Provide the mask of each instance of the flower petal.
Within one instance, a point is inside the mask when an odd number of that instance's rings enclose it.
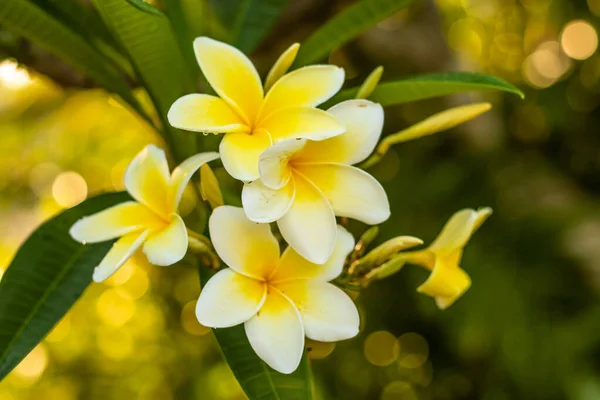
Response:
[[[171,211],[169,205],[169,194],[170,182],[169,169],[164,151],[153,145],[148,145],[132,160],[127,169],[125,175],[125,187],[134,199],[147,206],[161,216],[165,216],[169,215]]]
[[[345,133],[320,142],[310,142],[297,156],[298,162],[334,162],[352,165],[361,162],[371,154],[381,135],[384,119],[383,108],[378,104],[365,100],[348,100],[331,108],[327,111],[344,124],[346,129]]]
[[[242,191],[242,203],[247,217],[252,221],[260,223],[269,223],[274,222],[281,218],[289,209],[293,202],[295,194],[295,185],[292,179],[284,188],[276,190],[266,187],[260,179],[249,184],[245,184]]]
[[[189,181],[193,175],[202,165],[219,158],[219,154],[215,152],[199,153],[191,157],[182,162],[172,173],[171,178],[171,189],[170,206],[173,212],[176,212],[184,190]]]
[[[286,214],[277,221],[281,234],[290,246],[306,259],[317,264],[323,264],[330,258],[336,243],[337,230],[335,216],[329,203],[321,191],[314,185],[299,174],[295,173],[293,178],[296,186],[296,194],[292,205]]]
[[[171,223],[161,230],[151,234],[144,244],[143,250],[150,263],[160,266],[169,266],[183,259],[186,253],[188,245],[188,237],[185,224],[179,215],[173,214]]]
[[[294,303],[300,312],[306,336],[310,339],[324,342],[328,342],[348,339],[358,334],[360,320],[357,308],[349,296],[339,288],[327,282],[312,280],[298,280],[275,286],[280,290]]]
[[[260,113],[259,120],[267,118],[274,112],[280,109],[297,106],[308,107],[314,107],[324,102],[330,98],[341,89],[344,81],[344,69],[331,65],[314,65],[295,70],[279,79],[273,86],[266,96]]]
[[[268,92],[275,82],[276,82],[286,73],[293,63],[300,47],[300,43],[293,43],[288,49],[283,52],[274,64],[267,76],[264,87],[264,90]]]
[[[342,134],[345,130],[345,125],[332,115],[320,109],[304,107],[288,107],[274,112],[260,123],[260,128],[267,130],[274,141],[289,139],[305,138],[317,141],[327,139]]]
[[[321,190],[330,203],[336,216],[353,218],[371,225],[380,223],[388,219],[390,215],[390,207],[387,195],[379,182],[366,172],[357,168],[343,164],[329,163],[321,164],[294,164],[296,169]]]
[[[270,282],[277,283],[293,280],[302,279],[315,279],[323,281],[329,281],[335,279],[342,271],[346,258],[354,247],[355,243],[353,236],[343,227],[339,225],[337,227],[337,240],[333,252],[331,256],[324,265],[313,264],[301,256],[290,246],[284,251],[281,258],[278,266],[269,279]]]
[[[169,122],[173,127],[190,131],[210,133],[219,133],[249,131],[249,129],[237,113],[223,100],[217,97],[203,94],[190,94],[180,98],[174,102],[168,112],[167,118]]]
[[[294,304],[277,290],[273,289],[269,293],[264,304],[256,315],[245,323],[245,330],[252,347],[259,357],[263,360],[272,368],[281,373],[288,374],[296,370],[301,360],[304,349],[304,332],[300,315]]]
[[[455,264],[451,264],[442,258],[437,257],[435,265],[428,279],[422,285],[418,287],[417,291],[428,295],[434,298],[439,309],[446,309],[451,305],[467,291],[471,284],[471,280],[464,270]]]
[[[196,307],[196,315],[199,322],[203,325],[214,328],[224,328],[234,326],[247,321],[255,315],[266,300],[267,288],[266,284],[237,273],[231,269],[227,268],[218,272],[208,280],[202,289]]]
[[[464,247],[471,236],[478,218],[477,212],[472,209],[464,209],[455,213],[447,222],[440,233],[428,248],[430,251],[445,252],[453,252],[455,249]]]
[[[163,223],[150,209],[143,205],[133,201],[129,201],[114,206],[92,215],[80,219],[71,227],[69,232],[72,238],[77,241],[83,243],[97,243],[120,237],[126,234],[152,228],[159,226]]]
[[[212,242],[217,253],[224,262],[238,273],[258,279],[263,279],[268,277],[277,264],[280,255],[278,242],[272,233],[268,224],[258,224],[249,220],[246,216],[242,208],[227,206],[221,206],[214,210],[209,220],[209,229]]]
[[[197,60],[204,75],[215,91],[224,100],[242,117],[247,124],[251,124],[255,119],[263,98],[263,89],[259,75],[252,63],[242,52],[234,47],[207,37],[199,37],[194,40],[194,48]]]
[[[288,139],[275,144],[263,152],[259,158],[259,170],[261,178],[265,186],[274,189],[279,189],[285,186],[290,179],[292,172],[289,162],[290,158],[306,144],[306,140],[302,139]]]
[[[228,173],[236,179],[244,181],[252,181],[259,178],[259,169],[258,167],[260,154],[270,147],[272,143],[270,136],[266,131],[254,131],[252,135],[244,133],[230,133],[226,134],[221,142],[219,150],[223,164]]]
[[[101,262],[95,269],[93,273],[93,280],[96,282],[101,282],[109,278],[141,247],[148,235],[149,231],[131,233],[124,236],[117,240]]]

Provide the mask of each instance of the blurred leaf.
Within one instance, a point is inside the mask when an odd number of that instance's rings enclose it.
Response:
[[[224,357],[249,400],[309,400],[313,399],[312,388],[312,376],[306,352],[297,370],[291,374],[282,374],[270,368],[256,355],[247,338],[243,324],[230,328],[212,330],[222,350]],[[212,273],[206,268],[200,267],[201,281],[207,281]]]
[[[399,104],[464,92],[496,90],[512,93],[524,99],[524,94],[519,89],[496,77],[486,74],[463,72],[451,72],[447,73],[424,75],[390,82],[380,83],[372,94],[369,99],[385,106]],[[327,103],[331,105],[346,100],[354,98],[360,88],[350,88],[342,91]]]
[[[335,49],[341,46],[361,33],[399,10],[409,5],[413,0],[362,0],[345,9],[332,18],[324,25],[310,36],[302,45],[296,61],[296,66],[302,66],[323,60]]]
[[[180,132],[170,126],[167,120],[167,112],[174,101],[184,95],[194,91],[194,82],[185,65],[184,59],[180,51],[169,21],[161,12],[140,0],[92,0],[93,4],[97,7],[103,20],[126,51],[142,83],[152,100],[162,124],[163,135],[178,163],[195,152],[195,139],[193,134]]]
[[[142,116],[147,118],[137,101],[132,94],[121,72],[114,66],[110,60],[89,44],[85,40],[56,19],[28,0],[1,0],[0,5],[0,24],[7,29],[32,41],[44,49],[53,53],[75,67],[105,88],[119,95]]]
[[[228,41],[235,46],[247,54],[252,53],[264,38],[272,27],[287,4],[289,0],[212,0],[211,3],[217,15],[225,27],[228,33]]]
[[[71,225],[78,219],[129,199],[126,193],[110,193],[93,197],[47,221],[28,238],[18,251],[0,283],[0,379],[4,378],[46,335],[73,305],[91,281],[93,270],[111,247],[111,242],[89,245],[83,245],[72,240],[68,232]]]

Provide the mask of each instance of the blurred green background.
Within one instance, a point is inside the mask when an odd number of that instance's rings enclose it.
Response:
[[[414,235],[430,243],[451,213],[466,207],[491,206],[495,212],[468,244],[462,266],[472,276],[473,286],[455,305],[443,312],[436,309],[433,300],[414,291],[426,277],[426,271],[409,265],[390,279],[372,284],[357,299],[364,320],[360,336],[333,346],[315,344],[312,354],[316,389],[321,399],[494,400],[587,400],[600,399],[600,202],[600,135],[598,131],[600,95],[600,57],[597,53],[600,0],[425,0],[388,19],[330,55],[330,62],[346,67],[348,85],[359,84],[377,64],[385,67],[384,80],[424,72],[459,70],[493,73],[520,87],[527,95],[525,100],[506,94],[463,95],[387,108],[385,133],[392,133],[442,109],[469,102],[490,101],[495,105],[493,111],[451,132],[396,146],[371,172],[385,184],[392,206],[392,218],[383,225],[379,241],[398,235]],[[195,321],[194,306],[200,290],[196,271],[183,265],[164,269],[150,266],[138,256],[104,284],[93,284],[51,334],[0,384],[0,400],[59,399],[244,399],[244,395],[224,362],[210,332]],[[42,221],[100,191],[122,189],[122,175],[130,159],[148,142],[160,143],[151,130],[104,91],[80,88],[88,84],[52,57],[39,57],[54,82],[0,55],[0,277],[20,244]],[[283,49],[306,35],[351,2],[339,0],[291,0],[287,10],[254,59],[263,74]],[[184,197],[183,215],[194,207],[193,196]],[[355,234],[366,228],[353,223]],[[224,180],[224,190],[237,188]]]

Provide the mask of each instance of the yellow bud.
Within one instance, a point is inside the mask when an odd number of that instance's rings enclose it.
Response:
[[[268,74],[265,83],[264,88],[265,94],[273,86],[275,82],[281,78],[286,73],[293,63],[296,57],[299,50],[300,44],[294,43],[285,51],[281,55],[277,60],[271,69]]]
[[[210,205],[213,209],[225,204],[222,195],[217,178],[208,164],[204,164],[200,169],[200,175],[201,179],[200,188],[201,195],[204,201],[208,201]]]
[[[371,73],[365,80],[357,92],[356,99],[366,99],[372,94],[379,82],[381,78],[383,71],[383,67],[379,66],[374,70]]]
[[[409,236],[400,236],[387,241],[371,251],[364,257],[358,261],[357,265],[353,268],[353,272],[356,271],[359,275],[363,276],[369,272],[379,267],[396,255],[400,251],[423,244],[422,240]]]

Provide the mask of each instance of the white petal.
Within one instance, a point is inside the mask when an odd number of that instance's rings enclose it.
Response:
[[[298,174],[294,174],[294,182],[296,186],[296,194],[292,205],[286,214],[277,221],[281,233],[284,238],[298,253],[311,262],[318,264],[324,264],[332,254],[336,242],[337,230],[335,216],[329,203],[321,191],[314,185]]]
[[[175,212],[176,211],[182,196],[184,189],[195,172],[204,164],[219,158],[219,154],[215,152],[199,153],[191,157],[182,162],[172,173],[171,178],[171,206]]]
[[[214,210],[209,220],[209,228],[211,240],[218,255],[226,264],[237,272],[241,274],[259,279],[263,279],[269,276],[278,263],[280,253],[278,241],[272,233],[268,224],[260,224],[250,221],[246,216],[243,209],[230,206],[221,206]]]
[[[315,280],[297,280],[276,286],[296,305],[301,314],[306,336],[311,339],[326,342],[344,340],[356,336],[359,331],[359,314],[355,305],[348,295],[339,288],[329,283]]]
[[[323,164],[311,164],[295,165],[296,170],[300,171],[310,181],[321,190],[330,203],[336,216],[353,218],[368,224],[378,224],[388,219],[390,215],[390,207],[386,192],[378,181],[366,172],[355,167],[342,164],[331,163]]]
[[[284,252],[281,258],[278,266],[269,280],[276,283],[297,279],[315,279],[325,281],[329,281],[335,279],[342,271],[347,256],[353,250],[355,243],[353,236],[344,228],[338,224],[337,229],[338,230],[336,244],[333,252],[330,258],[324,265],[320,265],[312,263],[301,256],[290,246]]]
[[[101,282],[109,278],[141,247],[148,235],[148,230],[141,233],[131,233],[122,237],[114,243],[113,247],[109,251],[99,265],[95,269],[93,273],[93,280],[96,282]]]
[[[203,288],[196,306],[196,315],[199,322],[207,327],[222,328],[234,326],[247,321],[256,314],[266,299],[267,288],[265,284],[237,273],[230,268],[220,271],[210,278]]]
[[[301,360],[304,349],[304,333],[300,315],[298,311],[291,301],[275,289],[270,291],[264,304],[256,316],[245,322],[245,330],[252,347],[259,357],[263,360],[272,368],[281,373],[288,374],[296,370]]]
[[[242,191],[242,203],[246,214],[249,219],[258,223],[269,223],[274,222],[281,218],[289,209],[293,202],[295,194],[295,185],[292,179],[287,185],[280,189],[276,190],[266,187],[260,179],[249,184],[245,184]]]
[[[173,214],[173,218],[171,223],[161,230],[150,235],[144,244],[143,250],[148,259],[152,264],[160,266],[166,266],[171,265],[183,259],[186,253],[188,245],[188,237],[186,227],[183,221],[179,215]]]
[[[153,145],[148,145],[132,160],[127,169],[125,175],[125,187],[134,199],[147,206],[161,216],[168,216],[172,211],[169,206],[170,176],[167,161],[164,151]]]
[[[290,158],[306,144],[306,139],[292,139],[282,141],[273,145],[263,152],[259,158],[259,172],[264,185],[272,189],[279,189],[285,186],[291,178],[292,171],[289,162]]]

